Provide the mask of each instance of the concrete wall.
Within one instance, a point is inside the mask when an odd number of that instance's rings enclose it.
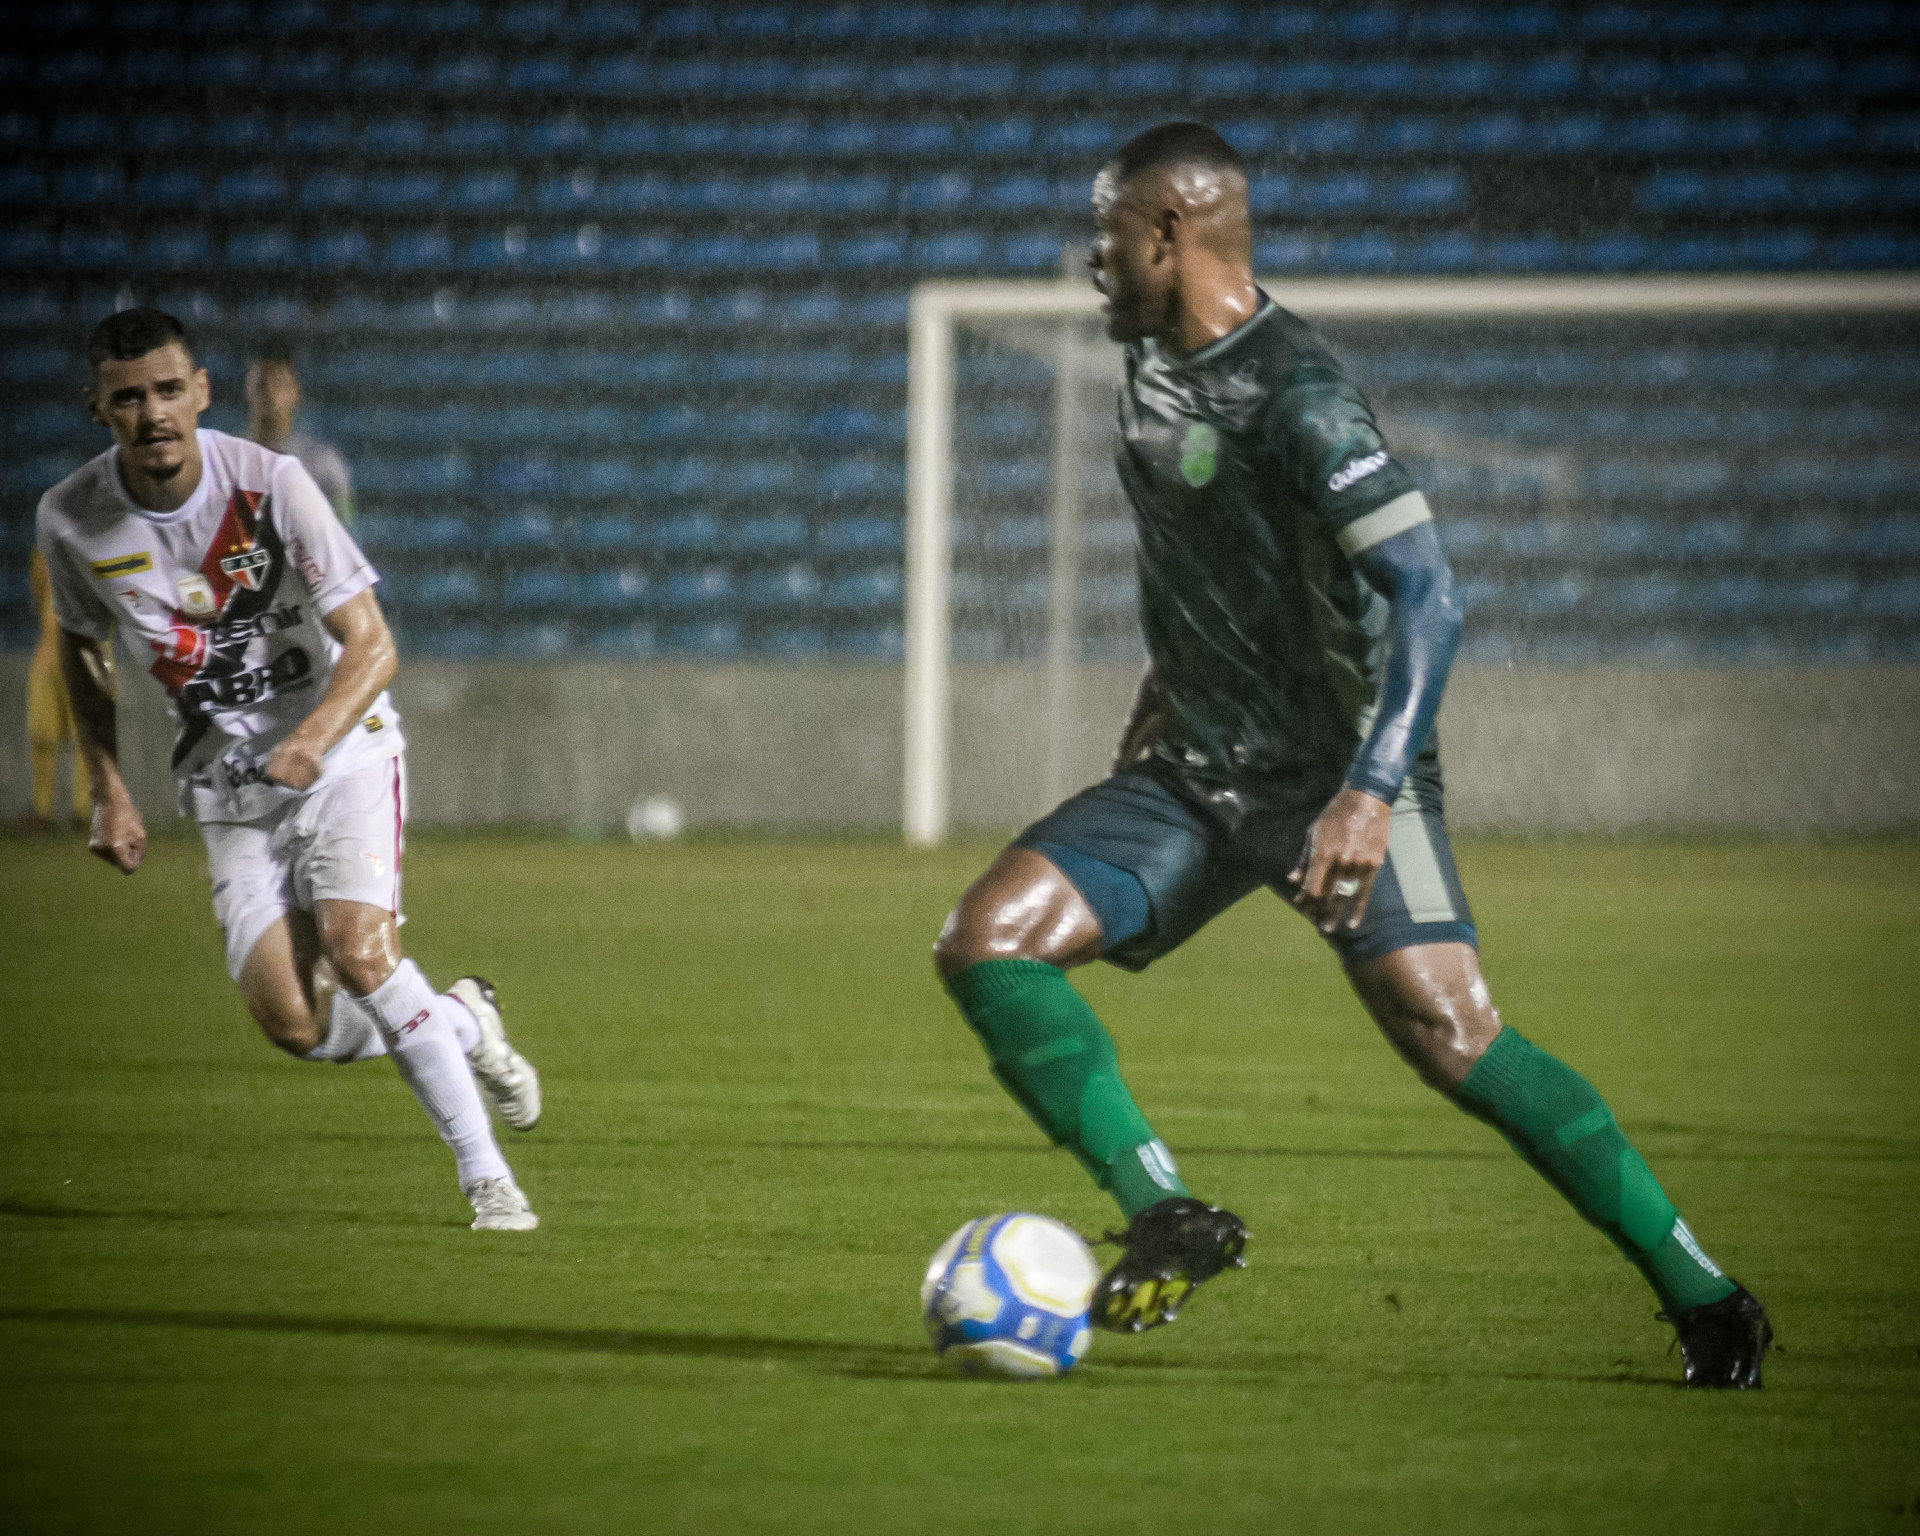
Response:
[[[896,827],[900,800],[900,670],[895,666],[654,663],[468,664],[405,662],[396,693],[410,739],[415,822],[616,828],[637,795],[665,793],[680,801],[694,823],[822,829]],[[1545,832],[1686,828],[1781,834],[1911,828],[1920,818],[1920,669],[1865,667],[1752,669],[1460,668],[1441,716],[1453,822],[1463,830]],[[963,668],[955,679],[954,815],[957,826],[1001,831],[1019,825],[1045,807],[1046,683],[1033,668]],[[167,814],[172,799],[165,763],[171,729],[157,685],[123,667],[123,754],[136,795],[150,814]],[[1082,675],[1074,711],[1075,782],[1098,777],[1134,683],[1131,671],[1097,668]],[[23,725],[0,734],[0,815],[19,815],[28,805],[28,764]],[[26,657],[0,655],[0,718],[24,721]]]

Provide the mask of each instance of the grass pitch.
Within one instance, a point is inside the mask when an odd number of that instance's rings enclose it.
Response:
[[[944,910],[992,850],[915,855],[888,845],[709,843],[653,848],[421,836],[408,862],[409,949],[442,985],[469,968],[491,975],[548,1088],[546,1121],[508,1149],[546,1224],[533,1236],[471,1234],[447,1157],[387,1065],[305,1066],[264,1045],[225,979],[196,842],[163,838],[138,878],[122,880],[66,842],[7,845],[0,915],[0,1526],[11,1532],[900,1532],[1451,1531],[1920,1531],[1920,1030],[1920,847],[1467,845],[1461,858],[1505,1016],[1594,1078],[1710,1249],[1769,1303],[1781,1340],[1760,1395],[1687,1394],[1641,1281],[1489,1132],[1424,1091],[1376,1037],[1304,923],[1257,895],[1143,978],[1083,972],[1143,1102],[1198,1190],[1248,1218],[1252,1269],[1208,1286],[1178,1325],[1134,1341],[1102,1336],[1071,1378],[1034,1387],[950,1380],[921,1340],[915,1291],[925,1257],[965,1217],[1025,1206],[1097,1233],[1113,1212],[990,1082],[981,1052],[933,983],[926,952]]]

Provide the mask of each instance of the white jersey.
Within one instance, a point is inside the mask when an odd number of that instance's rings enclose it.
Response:
[[[54,610],[61,628],[104,644],[117,623],[128,654],[145,663],[170,695],[180,727],[171,762],[181,785],[181,809],[202,822],[250,821],[280,808],[302,793],[263,781],[270,754],[311,712],[328,686],[342,649],[319,621],[379,579],[299,460],[221,432],[198,431],[203,468],[200,485],[180,509],[163,513],[137,507],[125,489],[111,448],[48,491],[39,504],[37,537],[51,576]],[[326,756],[319,786],[400,753],[404,746],[397,714],[385,693]]]

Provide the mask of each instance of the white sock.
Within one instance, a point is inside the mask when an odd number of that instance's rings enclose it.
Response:
[[[387,1055],[387,1046],[379,1031],[377,1019],[363,1001],[341,987],[333,992],[328,1033],[320,1045],[305,1055],[307,1060],[345,1063]]]
[[[455,1156],[462,1189],[483,1178],[511,1177],[511,1171],[497,1145],[487,1109],[449,1019],[448,1001],[436,995],[415,963],[404,959],[384,984],[363,1000],[375,1016],[402,1076]]]
[[[442,1002],[447,1005],[446,1012],[463,1052],[470,1053],[479,1044],[481,1037],[480,1025],[469,1007],[455,994],[448,992],[439,995]]]

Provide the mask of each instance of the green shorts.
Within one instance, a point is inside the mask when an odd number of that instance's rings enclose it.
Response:
[[[1317,792],[1290,797],[1267,789],[1222,791],[1193,785],[1169,764],[1149,759],[1081,792],[1027,829],[1014,843],[1047,856],[1083,894],[1102,924],[1105,960],[1135,972],[1178,946],[1221,912],[1261,885],[1290,900],[1294,888],[1286,882],[1328,797]],[[1388,855],[1360,926],[1337,931],[1329,940],[1348,965],[1419,944],[1478,942],[1444,824],[1442,782],[1437,757],[1418,761],[1393,809]]]

